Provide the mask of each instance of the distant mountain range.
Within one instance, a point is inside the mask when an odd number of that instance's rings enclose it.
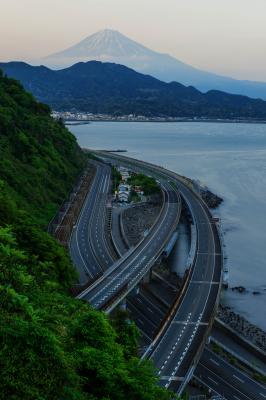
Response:
[[[68,67],[78,62],[84,62],[92,60],[122,64],[142,73],[151,75],[166,82],[176,81],[186,85],[191,85],[204,92],[214,89],[225,91],[231,93],[246,95],[255,98],[262,98],[266,100],[266,82],[258,82],[238,80],[208,72],[200,70],[182,62],[175,58],[169,55],[156,52],[151,50],[119,33],[119,32],[107,29],[96,33],[86,38],[79,43],[63,51],[53,54],[38,61],[39,64],[43,64],[52,68],[59,69]]]
[[[124,66],[116,64],[92,61],[85,63],[78,63],[68,68],[55,71],[43,66],[36,67],[21,62],[1,63],[0,68],[9,76],[20,80],[26,89],[34,94],[37,99],[50,105],[53,109],[61,111],[70,110],[117,115],[125,115],[132,114],[148,116],[192,117],[222,118],[241,118],[266,119],[266,102],[238,95],[233,95],[213,90],[204,94],[192,87],[188,87],[176,82],[166,83],[150,76],[141,74]]]

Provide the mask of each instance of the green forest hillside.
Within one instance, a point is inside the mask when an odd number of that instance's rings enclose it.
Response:
[[[111,323],[103,313],[91,309],[89,305],[74,299],[67,293],[76,278],[75,271],[65,250],[43,230],[57,207],[64,199],[75,180],[86,164],[86,158],[77,145],[74,137],[59,123],[51,120],[49,107],[35,101],[16,81],[8,79],[1,74],[0,79],[0,303],[0,399],[18,400],[123,400],[161,400],[173,398],[170,394],[158,387],[153,369],[149,363],[140,363],[137,354],[137,343],[138,335],[134,325],[121,313]]]
[[[0,76],[0,170],[1,178],[8,186],[18,204],[44,221],[52,215],[72,185],[77,176],[85,164],[85,158],[74,137],[59,123],[50,118],[50,109],[46,105],[36,102],[32,96],[24,91],[16,81]]]

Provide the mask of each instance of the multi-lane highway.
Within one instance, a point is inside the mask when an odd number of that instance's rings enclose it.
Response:
[[[222,267],[222,258],[220,242],[217,228],[208,209],[196,193],[192,191],[179,175],[148,163],[119,156],[105,155],[106,158],[117,159],[123,163],[128,163],[150,173],[172,181],[190,210],[197,230],[197,249],[188,286],[181,302],[170,321],[156,338],[147,353],[159,371],[160,381],[163,386],[180,393],[198,360],[210,327],[219,295]],[[150,247],[159,231],[159,229],[148,243]],[[110,291],[116,280],[111,280]],[[95,292],[94,298],[98,297]]]
[[[111,171],[110,167],[102,163],[94,162],[96,169],[96,173],[92,185],[84,203],[83,207],[76,225],[72,233],[69,245],[71,258],[78,271],[80,283],[85,284],[90,279],[92,280],[101,275],[114,262],[107,244],[104,232],[106,213],[106,208],[107,198],[110,187],[110,177]]]
[[[167,181],[162,181],[161,184],[164,195],[164,203],[160,213],[156,221],[148,233],[139,244],[139,245],[130,250],[110,268],[94,284],[79,295],[78,297],[89,301],[95,308],[109,310],[129,292],[143,277],[150,269],[160,255],[177,227],[179,220],[181,209],[180,199],[178,191],[171,186]]]
[[[90,191],[85,201],[78,221],[72,235],[70,245],[71,256],[80,274],[80,282],[85,283],[89,278],[96,281],[77,297],[90,301],[97,308],[109,311],[123,299],[150,269],[169,241],[178,224],[181,209],[180,194],[190,210],[197,233],[197,243],[195,256],[188,283],[181,302],[174,311],[168,323],[163,324],[164,314],[160,303],[156,303],[156,299],[146,293],[143,297],[141,292],[136,299],[131,295],[127,301],[128,307],[142,330],[145,345],[148,346],[146,355],[151,358],[158,369],[160,384],[180,394],[189,378],[194,370],[196,378],[212,390],[229,400],[266,399],[265,387],[250,378],[207,349],[205,349],[199,363],[196,367],[212,322],[219,294],[222,265],[222,256],[218,231],[206,206],[190,188],[183,178],[174,173],[153,165],[141,161],[104,154],[105,158],[113,160],[119,159],[122,164],[129,164],[132,168],[154,176],[160,180],[164,195],[164,203],[159,216],[145,238],[134,248],[126,252],[119,260],[115,261],[105,236],[105,225],[107,196],[110,188],[110,168],[106,164],[96,163],[97,171]],[[154,339],[159,324],[163,327]]]
[[[215,392],[222,396],[227,400],[266,400],[266,388],[238,369],[233,366],[217,355],[206,348],[203,353],[200,361],[195,371],[195,375],[198,380]]]
[[[169,203],[176,204],[179,192],[190,209],[197,232],[197,245],[195,257],[188,286],[181,303],[178,307],[170,322],[156,339],[152,342],[158,326],[162,324],[164,314],[160,306],[152,296],[139,294],[137,298],[129,297],[127,301],[128,306],[143,333],[145,345],[151,344],[147,353],[158,369],[161,385],[180,393],[188,377],[193,370],[197,363],[213,318],[219,294],[222,265],[222,255],[218,231],[206,206],[200,199],[178,175],[155,166],[135,160],[121,158],[121,162],[129,163],[149,174],[159,177],[164,184],[165,204],[160,216],[146,239],[135,249],[128,252],[105,273],[100,280],[100,284],[96,283],[81,296],[85,299],[89,299],[95,307],[102,308],[107,304],[116,303],[116,295],[126,288],[128,292],[140,278],[151,266],[154,261],[153,254],[159,254],[156,242],[162,239],[164,244],[169,240],[170,234],[166,239],[158,236],[168,229],[167,214],[173,222],[173,216],[177,209],[173,206],[169,215]],[[227,399],[241,400],[266,399],[265,387],[250,378],[207,349],[206,348],[194,373],[197,378],[212,390]],[[170,179],[178,191],[172,190]]]
[[[162,386],[169,387],[178,392],[186,378],[198,352],[204,341],[211,321],[219,292],[221,273],[222,260],[220,243],[216,227],[212,220],[206,207],[193,192],[182,183],[176,182],[181,194],[189,206],[194,219],[197,231],[197,249],[191,276],[186,293],[171,322],[156,344],[152,352],[151,357],[159,371],[160,378]]]
[[[173,314],[170,323],[166,324],[154,341],[147,354],[153,361],[159,372],[160,381],[163,386],[180,393],[198,360],[200,351],[203,347],[212,319],[218,299],[221,277],[222,259],[220,242],[216,226],[206,206],[181,177],[176,174],[159,167],[136,160],[105,154],[106,158],[128,164],[149,174],[159,177],[164,194],[164,204],[156,222],[147,235],[136,247],[128,251],[121,259],[117,261],[93,284],[77,297],[87,300],[96,308],[110,310],[125,297],[150,269],[170,239],[178,224],[181,208],[179,192],[189,208],[192,215],[197,232],[197,248],[189,282],[181,302]],[[81,238],[76,237],[76,243],[84,243],[84,251],[86,255],[86,237],[91,236],[95,230],[95,225],[90,233],[86,232],[89,214],[92,205],[90,202],[84,209],[80,219],[81,228],[79,230]],[[97,270],[99,265],[99,252],[96,239],[95,245],[90,245]],[[98,235],[103,232],[99,225],[101,218],[94,217],[99,226]],[[84,216],[87,221],[83,224]],[[93,201],[98,206],[97,201]]]
[[[263,400],[266,393],[265,385],[259,383],[239,369],[231,365],[226,361],[206,347],[194,372],[194,377],[201,383],[212,391],[216,393],[226,400],[258,400]],[[144,352],[152,341],[152,339],[166,313],[168,308],[160,300],[161,293],[163,293],[163,286],[160,290],[156,289],[156,296],[154,297],[152,288],[150,285],[149,288],[143,287],[139,293],[130,295],[127,299],[127,308],[142,334],[141,342],[142,352]]]

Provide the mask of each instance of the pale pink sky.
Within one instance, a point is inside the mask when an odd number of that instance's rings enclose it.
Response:
[[[106,28],[111,28],[117,30],[151,48],[161,52],[166,52],[191,65],[211,71],[243,79],[262,80],[266,81],[266,0],[81,0],[0,0],[0,60],[28,60],[44,56],[70,46],[96,31]]]

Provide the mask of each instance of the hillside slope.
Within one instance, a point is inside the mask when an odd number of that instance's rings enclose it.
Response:
[[[42,219],[44,223],[51,217],[70,189],[85,163],[85,158],[73,135],[59,123],[55,122],[50,116],[50,109],[46,105],[36,102],[31,95],[23,91],[21,85],[0,75],[0,178],[7,183],[15,201],[22,207]]]
[[[150,76],[138,73],[133,70],[121,65],[92,61],[85,63],[78,63],[69,68],[57,71],[51,70],[45,67],[34,67],[24,63],[12,63],[0,64],[1,68],[10,76],[20,80],[27,90],[31,91],[39,100],[48,103],[54,110],[72,110],[119,115],[132,114],[148,116],[226,118],[230,119],[241,118],[266,119],[266,102],[249,98],[244,96],[234,95],[212,90],[204,94],[192,87],[186,87],[177,82],[167,83],[158,80]]]
[[[32,96],[26,93],[18,83],[0,75],[0,303],[0,400],[105,400],[169,400],[173,396],[158,386],[152,366],[148,363],[140,363],[137,354],[137,331],[124,314],[119,314],[110,322],[104,314],[90,308],[88,304],[74,299],[68,294],[68,290],[75,280],[76,274],[64,249],[40,227],[46,224],[57,205],[62,202],[75,179],[86,164],[86,159],[72,135],[59,123],[52,120],[48,107],[35,101]]]

